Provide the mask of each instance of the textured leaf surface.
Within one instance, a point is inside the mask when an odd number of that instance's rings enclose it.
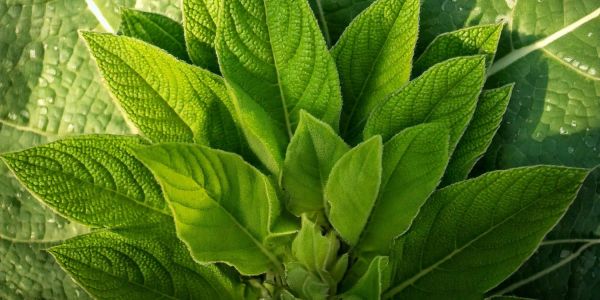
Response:
[[[364,274],[353,287],[342,295],[342,299],[350,299],[354,300],[365,299],[381,299],[381,295],[389,286],[390,281],[389,274],[389,261],[388,257],[379,256],[373,259],[367,270]]]
[[[289,197],[287,208],[296,215],[323,210],[325,202],[323,191],[332,168],[339,158],[351,149],[328,125],[318,120],[307,113],[303,112],[297,129],[288,147],[285,159],[282,176],[282,187],[287,193]]]
[[[100,227],[109,227],[140,224],[144,222],[152,222],[170,215],[162,196],[158,183],[152,179],[152,174],[136,159],[127,151],[127,147],[139,145],[141,141],[136,137],[103,136],[84,136],[64,140],[18,152],[3,154],[2,158],[29,191],[48,205],[63,215],[84,224]]]
[[[190,257],[184,244],[175,237],[173,225],[161,224],[154,227],[144,227],[114,230],[100,230],[68,240],[64,244],[51,248],[50,252],[59,262],[90,294],[102,299],[175,299],[193,298],[212,299],[239,299],[241,290],[238,283],[230,281],[216,266],[202,266],[195,263]]]
[[[185,142],[195,142],[226,150],[240,150],[240,137],[232,116],[233,108],[221,78],[204,70],[185,64],[157,48],[131,38],[106,34],[84,33],[85,38],[111,91],[132,122],[136,125],[145,136],[156,142],[180,141]]]
[[[485,153],[498,129],[504,115],[512,93],[513,85],[508,85],[497,89],[484,90],[480,96],[475,112],[472,119],[457,146],[448,165],[442,184],[446,185],[466,179],[469,173],[479,158]]]
[[[600,95],[598,50],[600,30],[600,18],[593,15],[580,24],[575,22],[599,10],[600,6],[595,0],[553,0],[535,1],[473,0],[453,2],[447,1],[443,7],[438,0],[423,0],[421,35],[425,47],[435,34],[469,25],[493,23],[502,19],[508,21],[500,46],[496,62],[510,54],[512,58],[487,81],[488,88],[493,88],[515,82],[514,93],[498,135],[486,156],[485,165],[487,169],[504,168],[527,165],[554,164],[584,167],[594,167],[600,163],[600,141],[598,99]],[[575,295],[581,299],[595,299],[599,293],[600,276],[594,274],[599,262],[591,258],[600,256],[599,247],[592,247],[568,267],[533,283],[524,288],[532,298],[571,297]],[[559,261],[562,250],[573,252],[575,245],[552,245],[552,251],[533,258],[537,265],[537,271],[544,269],[549,261]],[[586,186],[590,196],[582,200],[583,207],[594,208],[600,193],[596,192],[598,182],[587,181]],[[549,44],[526,48],[539,42],[572,24],[576,25],[563,36]],[[578,220],[599,220],[589,214],[592,210],[574,208]],[[597,238],[593,230],[573,235],[580,237]],[[514,61],[523,48],[534,51]],[[548,287],[560,287],[560,291]],[[564,228],[570,228],[571,224],[567,223]],[[561,235],[562,240],[569,235]]]
[[[407,230],[421,207],[435,189],[444,173],[448,160],[449,135],[447,129],[437,124],[424,124],[403,130],[384,145],[382,179],[377,200],[357,247],[357,251],[363,256],[370,257],[377,255],[388,255],[392,240]]]
[[[268,242],[278,233],[273,231],[280,212],[276,191],[267,177],[245,162],[237,155],[192,144],[160,144],[136,149],[136,156],[150,168],[159,181],[173,212],[178,235],[188,246],[193,257],[201,263],[222,262],[233,265],[243,274],[260,274],[274,267],[282,267]]]
[[[185,40],[187,44],[189,55],[194,64],[203,68],[216,72],[219,70],[216,54],[214,48],[214,43],[216,34],[216,30],[218,22],[218,13],[223,1],[221,0],[183,0],[183,18],[185,33]]]
[[[484,293],[498,284],[518,268],[534,251],[544,236],[562,216],[575,197],[589,171],[559,167],[540,166],[492,172],[472,180],[462,182],[437,191],[425,205],[409,231],[396,241],[393,253],[394,273],[392,287],[386,295],[406,299],[440,298],[449,299],[480,299]]]
[[[423,123],[439,123],[450,129],[450,150],[452,151],[472,117],[484,78],[485,60],[483,56],[474,56],[451,59],[436,65],[396,93],[391,96],[375,109],[369,118],[364,133],[365,138],[381,133],[385,142],[403,129]]]
[[[346,30],[332,50],[339,71],[344,103],[341,121],[341,128],[342,134],[354,140],[360,133],[371,111],[388,96],[406,84],[410,77],[415,44],[417,40],[419,4],[419,0],[381,0],[376,2],[357,17]]]
[[[483,25],[466,28],[440,35],[434,39],[431,43],[414,63],[414,75],[419,75],[432,66],[445,60],[460,56],[471,55],[486,55],[486,65],[490,66],[494,59],[500,36],[502,32],[503,24],[496,25]]]
[[[383,148],[380,136],[375,136],[352,149],[345,154],[335,163],[325,187],[325,198],[329,207],[327,211],[329,220],[335,229],[348,244],[354,245],[358,242],[360,235],[365,227],[376,200],[381,181],[382,171],[382,158]]]
[[[335,64],[328,51],[317,24],[307,3],[301,0],[283,1],[263,0],[241,1],[226,1],[218,29],[216,46],[222,72],[227,82],[232,85],[246,135],[251,139],[250,144],[261,159],[272,171],[278,172],[283,159],[281,155],[299,120],[299,112],[303,109],[337,129],[341,104],[339,81]],[[278,132],[274,135],[279,144],[274,144],[271,137],[265,137],[265,131],[256,129],[260,126],[268,126]],[[273,158],[266,159],[260,156],[263,149],[279,149],[280,153],[274,150],[269,153]],[[259,116],[260,120],[249,123],[244,121],[254,119],[244,114]]]
[[[77,29],[89,30],[98,27],[98,22],[87,8],[85,1],[56,0],[52,1],[1,1],[0,6],[0,152],[14,151],[56,139],[58,136],[88,132],[122,133],[128,131],[120,115],[102,86],[98,74],[84,44],[79,41]],[[3,164],[0,168],[0,250],[0,299],[86,299],[86,294],[73,283],[48,254],[42,250],[64,239],[87,230],[69,222],[42,205],[26,191]]]
[[[351,1],[335,0],[308,0],[318,20],[319,24],[329,46],[332,46],[338,39],[353,19],[361,12],[371,4],[375,0],[355,0]]]
[[[189,61],[184,37],[184,33],[182,25],[176,21],[160,14],[152,13],[128,9],[122,11],[122,19],[120,31],[123,35],[136,38],[165,50],[166,51],[181,60]]]

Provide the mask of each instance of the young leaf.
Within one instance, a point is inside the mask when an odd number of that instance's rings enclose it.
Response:
[[[188,48],[188,52],[192,62],[196,65],[214,72],[218,72],[219,68],[214,47],[219,9],[222,5],[223,0],[182,0],[183,18],[183,24],[185,32],[185,40]]]
[[[392,254],[393,270],[392,288],[385,293],[385,297],[408,299],[442,298],[447,299],[480,299],[484,293],[498,284],[517,269],[535,250],[545,235],[562,216],[575,197],[589,171],[582,169],[546,166],[540,166],[492,172],[475,179],[455,184],[436,192],[424,206],[408,232],[396,241]]]
[[[376,255],[388,255],[393,239],[407,230],[421,207],[435,189],[443,175],[449,158],[448,153],[448,146],[449,134],[447,129],[437,124],[423,124],[403,130],[384,145],[382,178],[377,201],[372,211],[367,224],[356,247],[361,256],[370,258]]]
[[[286,283],[289,287],[290,290],[301,298],[291,298],[293,299],[316,300],[326,300],[330,294],[329,285],[321,280],[317,275],[308,271],[304,265],[296,262],[290,262],[285,265],[286,270],[285,274],[286,278]]]
[[[243,1],[225,1],[217,32],[216,47],[222,72],[230,85],[241,107],[252,107],[251,111],[264,110],[260,115],[261,119],[249,124],[244,124],[246,109],[238,109],[245,131],[253,131],[251,145],[259,157],[262,149],[278,148],[282,154],[299,120],[299,112],[303,109],[337,129],[341,104],[339,81],[334,62],[327,50],[321,34],[307,2],[302,0],[279,1],[275,0],[259,0]],[[266,125],[279,131],[275,134],[280,140],[276,145],[263,135],[270,134],[257,129],[256,122],[270,124]],[[279,171],[281,166],[269,167],[273,171]],[[276,157],[275,161],[283,162],[283,157]],[[274,158],[279,153],[270,153]]]
[[[475,110],[477,100],[484,80],[485,64],[484,55],[451,59],[436,65],[386,100],[373,111],[369,118],[364,131],[365,138],[378,134],[382,135],[385,142],[403,129],[423,123],[439,123],[450,129],[450,152],[452,152],[470,120]]]
[[[337,0],[308,0],[316,16],[322,31],[329,46],[333,45],[350,23],[357,15],[371,4],[375,0],[355,0],[351,1]]]
[[[66,217],[84,224],[100,227],[110,227],[141,224],[155,221],[171,215],[160,191],[160,187],[146,168],[126,150],[130,146],[140,145],[140,138],[121,136],[82,136],[67,139],[17,152],[2,154],[2,158],[29,191],[48,205]]]
[[[500,125],[510,99],[514,85],[508,85],[497,89],[486,90],[481,94],[472,120],[468,126],[456,148],[448,165],[442,184],[443,186],[466,179],[469,173],[479,158],[483,155],[489,146]]]
[[[332,170],[325,187],[324,196],[329,206],[328,217],[332,225],[344,240],[351,245],[355,245],[367,223],[370,214],[377,197],[382,175],[382,147],[381,137],[376,136],[362,143],[345,154],[337,161]]]
[[[51,248],[50,252],[67,272],[92,295],[100,299],[189,299],[193,298],[212,299],[240,299],[243,287],[237,282],[232,280],[216,266],[199,265],[193,261],[184,245],[176,238],[171,224],[160,224],[160,225],[114,230],[100,230],[68,240],[64,244]]]
[[[389,287],[390,281],[389,258],[383,256],[379,256],[373,259],[367,270],[354,286],[343,294],[341,296],[342,299],[380,299],[383,292]]]
[[[136,38],[165,50],[169,53],[181,60],[189,61],[184,38],[184,32],[181,24],[168,17],[159,14],[130,9],[122,9],[122,20],[120,29],[120,33],[126,36]]]
[[[418,31],[419,7],[419,0],[379,0],[374,3],[354,20],[346,30],[332,50],[339,71],[344,101],[341,123],[342,134],[353,140],[360,135],[362,128],[372,110],[388,96],[406,84],[410,77],[412,62]]]
[[[155,142],[195,142],[230,151],[240,151],[240,135],[232,117],[233,107],[221,78],[204,70],[181,62],[157,48],[132,38],[87,32],[83,34],[110,90],[133,123],[137,126],[144,135]]]
[[[486,66],[490,66],[493,61],[504,24],[500,24],[482,25],[470,27],[447,33],[442,34],[435,38],[415,62],[413,74],[415,77],[421,74],[429,68],[445,60],[460,56],[475,55],[485,55],[486,59]]]
[[[289,197],[287,205],[288,210],[297,215],[319,211],[324,208],[323,190],[332,168],[339,158],[351,149],[334,131],[331,127],[305,112],[301,112],[299,125],[288,147],[284,163],[282,175],[282,187],[287,193]]]
[[[281,214],[276,192],[269,179],[253,167],[245,162],[237,155],[192,144],[160,144],[155,146],[141,147],[135,150],[136,155],[154,174],[161,185],[173,212],[178,236],[187,244],[194,259],[201,263],[222,262],[232,265],[243,274],[250,275],[263,273],[273,268],[283,268],[272,247],[273,238],[287,233],[275,231],[275,224]]]

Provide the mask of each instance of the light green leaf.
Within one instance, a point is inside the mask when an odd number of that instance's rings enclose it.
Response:
[[[380,299],[383,292],[389,287],[390,279],[389,266],[388,268],[389,261],[388,257],[380,256],[373,259],[367,270],[354,286],[343,294],[341,296],[342,299],[353,300],[369,300]]]
[[[214,265],[199,265],[192,260],[184,244],[176,238],[172,224],[159,224],[152,226],[147,226],[112,230],[100,230],[68,240],[64,244],[51,248],[50,252],[67,271],[92,295],[100,299],[190,299],[194,298],[211,299],[240,299],[243,289],[238,282],[233,281]]]
[[[516,270],[535,250],[545,235],[560,219],[574,199],[587,174],[588,170],[559,167],[539,166],[488,173],[475,179],[455,184],[436,192],[424,206],[408,232],[396,241],[392,258],[394,274],[391,287],[384,296],[405,299],[441,298],[446,299],[481,299],[484,293],[497,285]]]
[[[379,0],[367,9],[352,22],[332,50],[339,71],[344,103],[341,121],[341,129],[342,135],[353,141],[357,140],[368,117],[375,107],[391,94],[406,84],[410,77],[415,44],[417,40],[418,28],[419,0]]]
[[[331,127],[305,112],[301,112],[299,125],[288,147],[284,163],[282,175],[282,187],[287,193],[289,197],[287,205],[288,210],[297,215],[304,213],[317,212],[324,208],[325,201],[323,197],[323,191],[331,170],[338,159],[350,149]]]
[[[356,247],[361,256],[369,258],[379,255],[387,255],[394,238],[405,232],[409,227],[421,207],[435,189],[443,175],[449,158],[448,151],[449,131],[442,126],[437,124],[423,124],[403,130],[384,145],[382,178],[378,198],[370,216],[367,224]]]
[[[439,123],[450,129],[450,152],[452,152],[472,117],[480,91],[484,81],[485,63],[484,55],[451,59],[436,65],[393,95],[375,109],[369,118],[364,133],[365,139],[380,133],[385,142],[397,133],[406,128],[423,123]]]
[[[195,142],[226,150],[240,151],[240,136],[232,117],[233,107],[221,78],[209,72],[179,61],[158,48],[128,37],[94,33],[83,33],[85,38],[111,91],[132,122],[136,125],[145,136],[155,142],[176,141]]]
[[[254,151],[269,168],[277,174],[280,170],[285,148],[299,120],[299,112],[303,109],[337,129],[341,106],[341,100],[339,82],[335,63],[328,52],[317,24],[307,3],[302,0],[279,1],[271,0],[225,1],[217,33],[216,46],[222,72],[233,90],[244,130],[249,137],[251,146]],[[269,159],[262,157],[264,148],[271,150]],[[243,115],[248,113],[260,116],[259,121]],[[263,131],[260,126],[271,128],[275,133]],[[243,123],[250,119],[255,123]],[[277,141],[271,141],[274,135]]]
[[[504,24],[483,25],[470,27],[447,33],[442,34],[435,38],[415,62],[413,74],[415,77],[421,74],[432,66],[445,60],[460,56],[473,55],[481,54],[486,56],[486,65],[490,66],[493,61]]]
[[[350,23],[357,15],[371,4],[375,0],[355,0],[351,1],[337,0],[308,0],[317,18],[322,31],[329,46],[333,45],[339,38]]]
[[[189,61],[185,43],[183,27],[180,23],[163,15],[130,9],[124,9],[122,12],[122,20],[120,29],[120,33],[126,36],[133,37],[163,49],[174,56],[181,60]]]
[[[218,72],[219,68],[214,47],[219,9],[221,8],[223,0],[183,0],[183,21],[185,32],[185,40],[187,44],[189,56],[194,64],[203,68],[210,70],[214,72]]]
[[[84,224],[100,227],[109,227],[141,224],[147,222],[153,222],[170,214],[161,193],[159,184],[152,179],[152,175],[140,162],[127,152],[127,147],[140,144],[140,139],[134,137],[118,136],[83,136],[63,140],[18,152],[2,154],[1,158],[15,174],[23,185],[36,197],[66,217]]]
[[[497,89],[484,90],[480,97],[472,120],[468,126],[451,158],[443,180],[442,185],[446,185],[466,179],[469,173],[475,164],[485,152],[489,146],[500,125],[510,99],[514,85],[508,85]]]
[[[328,205],[328,217],[333,227],[348,244],[354,245],[358,242],[360,235],[367,224],[368,219],[376,200],[382,177],[382,156],[383,148],[380,136],[375,136],[367,141],[363,142],[345,154],[337,161],[332,170],[324,190],[324,195]]]
[[[302,226],[296,237],[292,243],[292,253],[294,265],[285,265],[289,272],[301,265],[302,269],[308,272],[302,281],[309,280],[316,283],[320,282],[319,286],[325,285],[325,295],[332,295],[336,293],[336,288],[344,273],[348,264],[348,255],[338,255],[340,243],[335,234],[331,231],[324,235],[322,233],[322,228],[318,225],[309,220],[305,215],[302,220]],[[295,270],[297,278],[303,271]],[[302,291],[298,290],[299,294]]]
[[[286,282],[289,287],[300,299],[309,300],[326,300],[330,294],[328,284],[324,282],[315,274],[308,271],[304,265],[295,262],[286,263]]]
[[[135,149],[136,155],[154,174],[160,183],[174,215],[178,235],[186,244],[195,260],[202,263],[223,262],[234,266],[243,274],[259,274],[273,268],[283,268],[274,251],[275,237],[293,232],[276,232],[275,224],[281,213],[276,191],[267,177],[245,162],[237,155],[192,144],[161,144]]]

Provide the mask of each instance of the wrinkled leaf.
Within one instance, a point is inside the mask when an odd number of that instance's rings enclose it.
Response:
[[[472,180],[462,182],[437,191],[424,206],[408,232],[397,240],[394,247],[392,258],[394,273],[391,287],[385,295],[405,299],[441,298],[446,299],[480,299],[484,293],[497,285],[516,270],[535,250],[545,235],[560,219],[574,199],[587,174],[588,170],[559,167],[540,166],[492,172]]]
[[[332,168],[339,158],[351,149],[329,126],[305,112],[301,112],[299,125],[288,147],[285,158],[282,176],[282,188],[288,193],[289,197],[287,208],[296,215],[303,213],[319,211],[324,208],[325,201],[323,197],[323,191]]]
[[[354,245],[358,242],[360,235],[365,227],[376,200],[381,181],[382,171],[382,156],[383,148],[380,136],[375,136],[352,149],[342,156],[336,163],[331,171],[330,175],[325,187],[324,194],[328,207],[328,218],[332,225],[342,238],[350,245]]]
[[[268,178],[253,167],[245,162],[237,155],[192,144],[161,144],[135,149],[136,156],[149,167],[160,183],[173,212],[178,236],[188,247],[195,260],[202,263],[223,262],[232,265],[243,274],[259,274],[271,269],[282,268],[274,248],[274,237],[294,232],[277,232],[276,223],[281,213],[276,191]]]
[[[484,56],[471,56],[451,59],[436,65],[387,99],[373,111],[367,122],[364,133],[367,138],[376,134],[381,134],[385,142],[403,129],[423,123],[439,123],[450,129],[450,152],[452,152],[472,117],[481,88],[484,80],[485,60]]]
[[[176,21],[160,14],[152,13],[129,9],[122,10],[122,20],[120,29],[120,33],[126,36],[133,37],[163,49],[174,56],[181,60],[189,61],[184,38],[184,33],[182,25]]]
[[[216,34],[216,30],[218,22],[218,12],[222,4],[222,0],[183,0],[183,20],[185,32],[185,41],[187,44],[189,56],[194,64],[203,68],[216,72],[219,70],[216,54],[214,48],[214,43]]]
[[[360,136],[361,131],[371,111],[388,96],[406,84],[410,77],[415,44],[417,39],[418,28],[419,0],[379,0],[367,9],[352,22],[332,50],[339,71],[344,103],[341,121],[342,135],[353,141]]]

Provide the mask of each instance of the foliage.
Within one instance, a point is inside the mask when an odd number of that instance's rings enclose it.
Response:
[[[527,92],[518,71],[507,71],[537,55],[534,51],[522,54],[509,51],[534,39],[520,36],[517,42],[501,34],[515,29],[512,19],[507,27],[486,15],[462,19],[469,26],[445,33],[422,17],[439,13],[431,4],[438,1],[398,0],[356,1],[349,5],[337,1],[273,0],[183,0],[182,24],[164,15],[124,8],[119,35],[86,31],[81,34],[115,103],[107,102],[91,60],[75,34],[70,37],[72,56],[50,55],[54,39],[34,40],[27,44],[32,64],[61,77],[59,82],[36,73],[36,68],[21,66],[13,70],[15,81],[39,78],[38,82],[10,86],[3,96],[38,98],[46,104],[60,102],[60,113],[41,105],[34,117],[41,125],[34,129],[19,124],[31,121],[29,113],[16,116],[6,105],[0,108],[10,121],[0,121],[2,159],[26,191],[52,209],[35,212],[40,216],[58,218],[59,229],[30,229],[32,242],[51,247],[48,251],[77,284],[94,298],[347,299],[467,299],[498,298],[531,282],[508,278],[535,253],[546,235],[566,213],[566,222],[577,217],[569,208],[583,184],[596,183],[584,164],[571,167],[540,165],[481,173],[505,158],[498,153],[506,134],[495,137],[504,115],[514,90],[518,100]],[[82,295],[78,287],[67,284],[63,291],[41,278],[28,293],[22,280],[0,293],[8,298],[31,297],[67,298]],[[592,25],[600,10],[594,7],[573,29],[549,26],[563,37]],[[8,230],[9,254],[19,259],[23,231]],[[71,12],[91,29],[98,24],[87,20],[85,8],[53,7],[60,14]],[[575,73],[594,81],[596,66],[579,64]],[[61,275],[53,263],[37,254],[32,276],[44,265]],[[116,23],[112,1],[100,6],[110,25]],[[510,8],[518,22],[531,5],[520,2]],[[568,50],[566,45],[551,43],[546,55]],[[71,105],[79,97],[79,106],[90,109],[86,119]],[[51,122],[46,114],[67,114],[71,108],[72,116]],[[536,255],[520,273],[536,272]],[[472,174],[472,169],[491,144],[493,150]],[[9,176],[0,183],[18,189],[15,179]],[[65,132],[102,133],[61,138]],[[579,196],[574,205],[582,208],[590,204]],[[13,23],[19,41],[23,24]],[[9,270],[9,276],[28,276],[19,270]],[[578,254],[598,243],[589,240]],[[0,7],[10,14],[20,6]],[[57,231],[66,225],[70,230],[65,234]],[[595,292],[584,291],[583,299]]]

